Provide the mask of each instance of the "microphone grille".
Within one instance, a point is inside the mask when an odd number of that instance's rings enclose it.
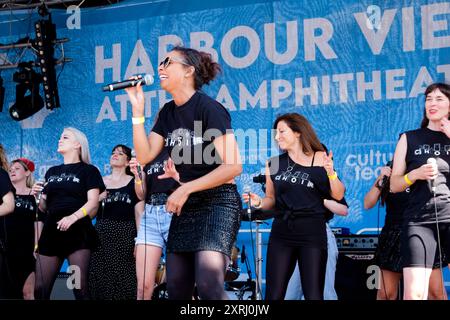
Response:
[[[248,193],[251,192],[251,186],[247,184],[243,186],[243,191],[244,193]]]
[[[154,83],[154,79],[152,75],[148,74],[146,74],[143,79],[143,83],[146,85],[150,85]]]
[[[427,160],[427,164],[436,164],[436,159],[434,158],[428,158]]]
[[[134,149],[132,149],[131,152],[131,157],[135,158],[136,157],[136,153]]]

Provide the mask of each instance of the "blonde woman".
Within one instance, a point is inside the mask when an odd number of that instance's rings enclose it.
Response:
[[[39,203],[40,210],[47,211],[46,217],[39,243],[36,267],[36,280],[35,295],[36,299],[49,299],[54,282],[60,268],[66,257],[78,276],[79,284],[73,289],[76,299],[88,299],[88,266],[92,249],[97,245],[97,234],[91,222],[92,218],[96,215],[99,204],[99,194],[106,189],[100,173],[96,167],[90,164],[90,156],[87,138],[83,133],[74,128],[65,128],[58,142],[58,152],[64,157],[64,163],[50,168],[45,175],[45,187],[35,184],[32,189],[34,194],[43,193]]]

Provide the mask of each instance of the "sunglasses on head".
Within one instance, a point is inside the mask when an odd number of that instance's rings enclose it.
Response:
[[[182,60],[177,58],[170,57],[166,57],[164,60],[159,63],[159,66],[163,66],[164,69],[168,67],[172,62],[177,62],[184,65],[189,66],[190,66],[189,64]]]

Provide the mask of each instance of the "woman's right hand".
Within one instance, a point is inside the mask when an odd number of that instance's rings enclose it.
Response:
[[[132,157],[129,162],[130,170],[133,174],[134,176],[139,178],[142,179],[142,177],[139,177],[138,165],[142,173],[142,169],[136,158]]]
[[[44,188],[44,183],[42,181],[38,181],[36,182],[35,182],[31,189],[31,194],[36,198],[41,194]]]
[[[386,177],[390,177],[390,176],[392,172],[392,170],[389,166],[386,166],[382,167],[379,177],[379,179],[382,179],[385,175]]]
[[[430,180],[435,179],[438,173],[438,171],[437,164],[429,164],[427,163],[418,168],[413,170],[409,173],[408,174],[408,178],[413,181],[416,180]]]
[[[262,200],[260,196],[254,193],[250,193],[252,192],[248,193],[244,193],[242,197],[244,202],[245,203],[249,203],[249,197],[251,201],[251,205],[254,206],[256,203],[256,205],[260,205]]]
[[[139,84],[138,84],[134,87],[130,87],[125,89],[129,97],[131,105],[132,105],[132,113],[133,117],[140,117],[144,116],[144,110],[145,102],[144,93],[142,89],[140,82]],[[136,76],[130,78],[130,79],[134,79],[138,80]]]

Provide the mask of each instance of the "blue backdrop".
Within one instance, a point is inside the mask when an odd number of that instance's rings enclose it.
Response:
[[[382,226],[384,209],[363,210],[363,198],[379,172],[379,168],[391,159],[399,133],[419,126],[423,114],[424,88],[434,81],[450,81],[450,2],[418,0],[414,1],[355,1],[351,0],[287,1],[240,0],[222,1],[148,1],[126,0],[117,5],[100,8],[82,9],[77,23],[76,12],[53,10],[58,38],[68,37],[70,41],[64,47],[66,56],[74,60],[63,67],[58,66],[61,108],[53,111],[43,110],[31,118],[19,123],[12,120],[6,110],[0,114],[0,142],[5,146],[10,159],[25,155],[36,162],[40,178],[50,166],[60,163],[62,159],[56,152],[58,138],[65,126],[74,126],[85,132],[89,139],[93,162],[106,175],[111,148],[118,143],[132,144],[131,109],[125,92],[103,93],[100,88],[108,83],[126,78],[135,73],[156,74],[158,64],[174,44],[182,44],[212,53],[223,67],[223,74],[204,90],[225,105],[230,112],[245,162],[244,172],[238,179],[239,188],[251,183],[253,176],[261,171],[267,158],[278,153],[270,129],[276,116],[288,112],[299,112],[310,120],[324,144],[334,152],[336,170],[347,188],[346,197],[351,209],[348,217],[335,217],[330,224],[350,228],[354,233],[361,229],[377,227],[379,218]],[[14,42],[28,34],[34,39],[33,24],[39,17],[34,13],[16,11],[12,16],[9,12],[1,14],[0,43]],[[157,81],[147,88],[147,130],[151,128],[157,110],[169,99]],[[12,80],[13,69],[1,72],[6,88],[5,110],[15,100],[15,84]],[[261,192],[259,185],[253,185],[253,190]],[[9,58],[0,51],[0,58]]]

